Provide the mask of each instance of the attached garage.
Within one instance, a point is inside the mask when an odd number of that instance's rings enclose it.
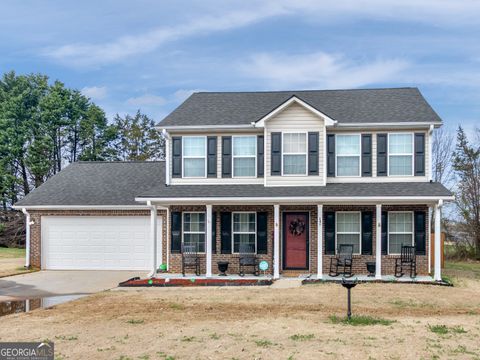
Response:
[[[150,218],[145,216],[43,216],[42,221],[42,268],[53,270],[150,270],[152,266],[152,243],[150,233]],[[158,243],[161,244],[162,229],[161,218],[158,218]],[[161,249],[157,246],[157,264],[160,263]]]

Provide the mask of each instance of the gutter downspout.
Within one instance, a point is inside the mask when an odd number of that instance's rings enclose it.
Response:
[[[166,140],[165,153],[165,185],[168,186],[170,185],[170,153],[171,137],[167,130],[163,128],[162,133],[162,134]]]
[[[25,245],[26,249],[25,262],[25,268],[28,269],[30,268],[30,227],[33,223],[31,221],[31,217],[29,212],[27,212],[26,208],[22,208],[23,215],[24,213],[26,217],[26,241]]]
[[[152,205],[151,201],[148,201],[147,204],[150,208],[151,212],[151,229],[150,229],[153,246],[152,252],[153,252],[152,270],[151,271],[148,275],[149,279],[155,277],[157,269],[157,241],[158,243],[157,234],[158,231],[157,226],[158,220],[157,213],[157,209],[155,205]]]

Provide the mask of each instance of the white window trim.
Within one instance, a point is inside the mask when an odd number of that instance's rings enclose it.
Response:
[[[194,178],[192,179],[201,178],[206,178],[207,176],[207,164],[208,148],[207,137],[205,136],[186,136],[182,137],[182,178],[187,178],[185,179]],[[204,138],[205,140],[205,155],[203,156],[185,156],[185,138]],[[204,176],[185,176],[185,167],[184,162],[185,158],[190,159],[204,159],[205,168],[204,171]]]
[[[302,176],[308,176],[308,132],[306,131],[283,131],[282,134],[282,141],[281,145],[282,149],[281,168],[281,175],[284,176],[289,177]],[[284,148],[285,143],[284,138],[284,134],[305,134],[305,138],[306,142],[305,153],[285,153]],[[305,173],[303,174],[284,174],[284,164],[285,166],[284,157],[286,155],[305,155]]]
[[[414,133],[410,132],[396,132],[392,133],[388,133],[387,152],[387,173],[388,177],[413,177],[414,175],[414,142],[415,138],[414,137]],[[411,174],[407,175],[391,175],[390,172],[390,156],[411,156],[412,160]],[[410,154],[408,153],[394,154],[392,155],[389,148],[391,141],[390,139],[391,135],[410,135],[412,138],[412,149]]]
[[[361,255],[362,253],[362,224],[361,211],[337,211],[335,214],[335,254],[339,253],[338,252],[338,248],[337,239],[339,233],[343,235],[343,234],[354,235],[358,233],[354,232],[339,232],[338,229],[338,214],[345,214],[343,213],[350,214],[354,213],[358,214],[359,218],[359,251],[358,253],[354,252],[353,251],[353,255]]]
[[[232,178],[257,178],[257,155],[258,151],[257,146],[258,145],[257,140],[257,135],[234,135],[236,136],[232,136],[232,166],[231,170]],[[234,166],[235,158],[251,158],[254,157],[255,159],[254,165],[255,171],[255,175],[253,176],[235,176],[234,171]],[[254,155],[234,155],[234,142],[236,138],[241,138],[244,137],[251,137],[255,139],[255,148]]]
[[[390,250],[390,218],[391,220],[390,214],[401,213],[408,213],[411,215],[412,225],[412,232],[395,232],[391,234],[398,234],[402,235],[403,234],[411,234],[412,238],[411,246],[415,245],[414,244],[414,236],[415,230],[414,217],[414,212],[412,211],[390,211],[388,212],[387,231],[387,254],[390,255],[400,255],[400,253],[391,253]]]
[[[346,178],[354,178],[361,177],[362,171],[362,142],[361,134],[335,134],[335,177]],[[359,165],[359,171],[358,175],[338,175],[338,157],[352,157],[356,156],[357,158],[357,155],[353,154],[348,155],[338,155],[338,144],[337,137],[340,136],[355,136],[359,138],[359,152],[358,157]]]
[[[204,246],[206,250],[206,240],[207,242],[206,235],[206,228],[207,224],[206,217],[206,212],[200,211],[188,211],[186,212],[182,212],[182,244],[184,244],[184,237],[185,233],[190,234],[204,234],[205,236],[205,242]],[[202,231],[191,231],[185,232],[185,219],[184,221],[185,214],[204,214],[205,216],[205,231],[201,232]],[[199,254],[204,254],[205,252],[198,251]]]
[[[255,228],[254,232],[255,238],[255,245],[254,243],[255,249],[255,254],[257,254],[257,212],[251,211],[235,211],[237,212],[232,212],[231,217],[232,231],[231,242],[232,250],[232,254],[237,254],[240,252],[235,252],[234,239],[234,235],[237,234],[251,234],[253,233],[249,231],[247,232],[239,232],[234,231],[234,214],[239,214],[243,213],[250,214],[255,214]]]

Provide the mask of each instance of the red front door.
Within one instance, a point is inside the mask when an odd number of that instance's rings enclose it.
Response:
[[[283,269],[308,269],[308,244],[309,234],[308,213],[292,213],[288,212],[283,214]]]

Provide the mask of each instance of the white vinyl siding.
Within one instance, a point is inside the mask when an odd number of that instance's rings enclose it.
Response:
[[[206,177],[206,136],[187,136],[183,138],[182,144],[183,146],[182,152],[183,160],[183,176],[187,178],[198,177]]]
[[[336,212],[336,250],[338,251],[340,245],[345,244],[349,244],[353,245],[353,254],[360,254],[361,250],[361,212]]]
[[[282,175],[307,175],[307,133],[282,133],[283,140],[282,141],[282,157],[283,155],[282,164]]]
[[[205,213],[201,212],[183,212],[183,245],[196,245],[198,252],[205,252]]]
[[[232,223],[233,224],[232,228],[233,253],[239,253],[240,248],[240,244],[246,244],[252,247],[253,251],[256,252],[256,212],[233,212],[232,215],[233,220]]]
[[[413,155],[414,149],[413,138],[413,134],[409,133],[408,134],[394,133],[388,135],[388,168],[389,176],[413,176]]]
[[[232,136],[232,167],[233,177],[256,177],[256,165],[257,161],[256,157],[257,151],[257,136]]]
[[[413,232],[414,228],[413,217],[413,212],[388,212],[388,253],[393,255],[400,254],[402,246],[413,246]]]
[[[336,158],[336,176],[353,176],[357,177],[360,176],[361,166],[361,138],[359,134],[357,135],[336,135],[335,140],[336,152],[335,150]]]

